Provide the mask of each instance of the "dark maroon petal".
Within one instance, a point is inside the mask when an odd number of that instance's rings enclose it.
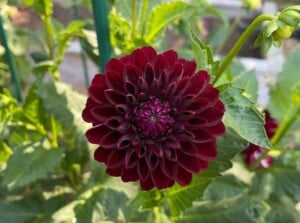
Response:
[[[186,154],[179,151],[178,152],[178,163],[187,171],[191,173],[198,173],[201,168],[199,160],[195,157],[194,157],[187,155]]]
[[[152,180],[149,174],[149,177],[147,179],[143,180],[140,181],[140,185],[142,189],[148,191],[146,190],[150,190],[155,187],[154,186],[154,185]]]
[[[118,139],[117,146],[118,149],[123,149],[128,148],[131,144],[131,137],[128,135],[124,135]]]
[[[213,137],[209,132],[203,129],[196,129],[198,130],[193,130],[192,132],[194,136],[193,141],[193,142],[198,143],[203,143],[212,141]]]
[[[93,84],[95,85],[91,85],[88,90],[89,95],[93,101],[94,101],[101,104],[102,103],[106,103],[107,101],[107,100],[104,94],[104,90],[106,89],[106,85],[104,84]]]
[[[102,105],[98,105],[92,108],[90,108],[90,112],[94,120],[103,122],[104,121],[112,116],[117,115],[117,113],[114,107],[115,106],[104,104]]]
[[[109,132],[111,132],[108,128],[103,125],[97,125],[90,129],[86,132],[86,136],[89,142],[95,144],[99,144],[101,140],[102,136]]]
[[[146,65],[146,64],[150,62],[148,59],[148,58],[142,49],[139,49],[135,50],[132,54],[132,55],[134,59],[134,64],[138,66],[142,69],[144,69]]]
[[[122,74],[121,72],[117,72],[110,70],[109,69],[106,73],[106,82],[108,87],[113,89],[117,91],[123,91],[123,83]]]
[[[108,167],[113,169],[121,167],[124,163],[124,158],[125,156],[123,151],[121,151],[113,150],[110,154],[110,155],[107,160],[106,164]]]
[[[217,154],[216,146],[214,141],[210,141],[212,142],[208,142],[199,144],[194,144],[194,148],[196,151],[196,157],[201,159],[204,160],[208,161],[213,160],[216,158]]]
[[[135,168],[128,169],[124,168],[123,167],[121,175],[121,179],[125,182],[135,181],[139,179],[139,177],[137,173],[137,169]]]
[[[178,171],[176,181],[182,186],[184,186],[190,184],[192,180],[192,174],[181,167],[178,167]]]
[[[173,65],[173,70],[169,73],[168,82],[179,81],[178,78],[182,76],[183,72],[183,68],[182,64],[178,63],[177,64],[176,63],[174,67]]]
[[[116,91],[111,89],[108,89],[104,91],[104,93],[107,99],[110,103],[115,105],[120,104],[122,104],[126,102],[126,97],[123,93],[119,92]]]
[[[106,68],[105,70],[108,71],[114,71],[114,72],[122,74],[122,73],[124,69],[124,62],[123,64],[120,60],[116,59],[112,58],[114,59],[112,59],[107,63]]]
[[[106,169],[106,173],[112,176],[116,176],[116,177],[121,175],[122,171],[122,166],[118,166],[120,167],[114,168],[109,167]]]
[[[163,189],[172,186],[175,182],[175,181],[170,179],[169,177],[164,174],[160,167],[161,166],[157,166],[157,168],[152,172],[151,173],[152,180],[154,184],[158,189]]]
[[[127,151],[125,157],[124,164],[126,169],[129,169],[137,166],[138,161],[138,157],[137,157],[134,149],[130,149],[128,150]]]
[[[129,81],[125,81],[124,89],[125,89],[127,94],[128,93],[135,95],[137,94],[137,87],[133,82]]]
[[[142,180],[140,181],[145,181],[149,178],[150,174],[150,171],[146,163],[145,159],[139,159],[139,161],[137,165],[137,170],[139,177]]]
[[[147,64],[145,68],[144,78],[147,82],[150,87],[154,79],[155,74],[154,73],[154,69],[152,65],[151,64]]]
[[[216,123],[220,122],[223,116],[224,112],[223,110],[219,110],[218,108],[212,107],[207,109],[198,116],[200,116],[204,119],[209,123]]]
[[[176,178],[178,170],[178,163],[175,161],[171,161],[166,159],[162,159],[160,163],[160,166],[165,175],[169,177],[172,180],[176,180]]]
[[[107,149],[114,148],[118,145],[117,144],[116,142],[119,137],[119,134],[117,132],[113,131],[110,131],[105,134],[98,136],[101,138],[98,144],[102,147]]]
[[[209,83],[209,78],[208,74],[206,75],[203,73],[196,73],[195,75],[190,78],[188,90],[184,93],[187,94],[197,95],[199,94],[203,91],[204,87]]]
[[[161,54],[165,57],[165,58],[167,62],[169,67],[171,67],[177,62],[178,58],[178,57],[177,53],[173,50],[169,50]]]
[[[192,76],[195,72],[197,66],[195,62],[193,61],[186,61],[183,65],[183,77],[188,76]]]
[[[111,152],[111,150],[104,149],[100,147],[99,147],[95,150],[94,155],[94,159],[98,161],[99,162],[106,163],[109,156]]]
[[[225,134],[225,125],[221,122],[220,121],[217,125],[213,126],[206,126],[205,129],[211,134],[215,136],[221,136]]]
[[[149,170],[151,171],[155,169],[158,166],[159,162],[158,157],[152,152],[146,152],[145,156],[145,160]]]
[[[149,46],[145,46],[141,48],[141,51],[143,51],[147,58],[148,62],[151,62],[153,59],[154,58],[158,55],[157,54],[154,48],[153,48]]]
[[[142,75],[143,71],[138,67],[133,64],[126,64],[123,75],[124,80],[126,80],[132,82],[133,84],[137,84],[138,78]]]

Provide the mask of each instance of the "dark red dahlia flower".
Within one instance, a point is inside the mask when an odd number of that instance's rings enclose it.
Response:
[[[265,150],[265,148],[259,146],[253,145],[255,144],[251,144],[244,150],[243,155],[244,153],[245,162],[250,165],[254,164],[256,161],[261,155]],[[265,123],[264,127],[267,135],[269,139],[270,138],[273,137],[275,133],[278,126],[278,124],[277,120],[273,119],[268,111],[264,111],[265,117]],[[263,168],[267,168],[271,165],[273,160],[272,156],[268,155],[263,159],[261,160],[258,166],[258,167]]]
[[[114,176],[121,176],[122,181],[140,181],[141,189],[148,190],[154,188],[162,189],[171,186],[176,182],[184,186],[191,182],[193,173],[198,173],[207,168],[209,162],[217,156],[216,143],[216,137],[224,134],[225,128],[222,122],[224,111],[224,104],[220,101],[218,91],[209,82],[210,77],[206,71],[195,72],[196,63],[179,58],[176,52],[172,50],[159,54],[151,47],[144,47],[135,51],[130,55],[109,61],[105,70],[105,75],[96,74],[89,89],[89,95],[83,114],[83,119],[93,124],[92,128],[87,131],[86,136],[89,142],[100,145],[94,153],[94,158],[98,161],[106,164],[108,174]]]

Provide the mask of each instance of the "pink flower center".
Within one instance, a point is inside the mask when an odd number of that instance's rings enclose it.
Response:
[[[160,99],[154,98],[144,103],[143,103],[139,106],[135,117],[135,121],[137,126],[143,137],[147,137],[156,138],[165,134],[168,129],[173,125],[174,121],[174,120],[170,115],[170,106],[169,102],[158,100]]]

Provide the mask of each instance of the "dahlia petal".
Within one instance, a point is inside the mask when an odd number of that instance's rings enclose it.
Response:
[[[116,142],[119,136],[120,135],[116,132],[114,131],[110,131],[105,134],[100,136],[101,140],[99,141],[99,145],[104,148],[107,149],[115,148],[117,145],[117,143]]]
[[[182,94],[184,94],[188,87],[189,79],[189,77],[185,77],[181,79],[177,82],[176,96],[182,96]]]
[[[129,149],[126,153],[124,163],[126,169],[129,169],[137,166],[138,161],[138,157],[137,157],[134,149]]]
[[[126,103],[126,98],[124,94],[111,89],[106,89],[104,92],[105,95],[107,99],[110,103],[115,105],[124,103],[125,101]]]
[[[208,75],[204,75],[196,73],[195,75],[190,78],[188,90],[184,93],[188,94],[197,95],[201,93],[206,85],[207,85],[209,80]]]
[[[95,144],[100,144],[100,142],[102,138],[102,136],[109,132],[111,132],[111,130],[107,128],[107,127],[102,124],[101,124],[93,127],[86,132],[86,136],[89,142]]]
[[[184,169],[182,167],[178,166],[178,170],[176,180],[181,186],[184,186],[190,184],[192,180],[192,174]]]
[[[106,172],[108,174],[112,176],[113,176],[117,177],[121,175],[122,171],[122,166],[120,166],[116,168],[107,167]]]
[[[166,141],[164,145],[166,145],[164,146],[170,148],[175,149],[180,149],[181,147],[180,142],[177,138],[173,136],[169,136]]]
[[[112,130],[117,130],[120,125],[125,121],[123,117],[119,116],[113,116],[111,117],[106,119],[106,121],[104,123],[105,126]]]
[[[204,128],[210,132],[210,134],[211,134],[215,136],[220,136],[224,135],[226,130],[225,126],[223,122],[219,122],[217,125],[213,126],[207,126]]]
[[[160,74],[166,67],[166,61],[165,57],[161,55],[157,55],[156,60],[154,64],[155,77],[158,78],[159,78]]]
[[[99,162],[106,163],[109,156],[112,151],[110,150],[104,149],[100,147],[99,147],[95,150],[94,155],[94,159],[98,161]]]
[[[219,91],[217,89],[210,85],[206,85],[208,86],[201,92],[200,96],[203,97],[207,98],[211,101],[216,101],[214,100],[218,99],[219,95]]]
[[[140,185],[142,189],[148,191],[146,190],[150,190],[155,187],[154,186],[154,185],[152,180],[150,176],[146,179],[145,180],[141,180],[140,182]]]
[[[196,69],[197,65],[194,61],[186,61],[183,65],[183,77],[188,76],[190,76],[194,74]]]
[[[176,180],[176,178],[178,170],[178,166],[177,162],[174,162],[166,159],[162,159],[160,163],[160,166],[165,175],[169,177],[172,180]]]
[[[117,148],[121,150],[127,148],[131,145],[131,137],[128,135],[122,135],[124,136],[120,137],[117,143]]]
[[[157,166],[157,168],[153,171],[151,173],[151,177],[154,184],[158,189],[163,189],[172,186],[175,182],[176,181],[172,180],[164,174],[160,167],[161,166]]]
[[[127,94],[126,97],[128,103],[132,105],[137,105],[137,101],[136,97],[132,94]]]
[[[139,176],[138,176],[136,168],[134,168],[128,169],[124,168],[122,169],[121,178],[123,182],[126,182],[135,181],[139,179]]]
[[[167,85],[167,95],[169,98],[173,98],[175,94],[177,86],[176,82],[172,82],[171,85],[170,83],[168,87]]]
[[[89,95],[91,99],[99,104],[106,103],[107,101],[107,100],[104,94],[104,90],[106,89],[106,85],[102,84],[93,84],[95,85],[91,85],[88,90]]]
[[[172,161],[176,162],[177,160],[177,154],[175,150],[170,148],[164,148],[164,156],[165,156],[164,158],[170,161]]]
[[[150,170],[149,170],[147,165],[144,159],[139,159],[137,167],[137,171],[140,179],[142,180],[140,181],[145,181],[149,178],[150,174]]]
[[[154,69],[152,65],[151,64],[147,64],[145,68],[144,78],[147,82],[150,87],[154,79],[155,74],[154,73]]]
[[[148,62],[151,62],[157,55],[156,50],[149,46],[145,46],[141,48],[141,52],[142,50],[147,57]]]
[[[167,62],[169,67],[171,67],[175,64],[178,59],[178,54],[173,50],[170,50],[166,51],[163,53],[162,54],[165,58]]]
[[[124,88],[127,92],[128,93],[135,95],[137,94],[137,88],[135,84],[130,81],[125,81]]]
[[[109,71],[106,71],[106,82],[108,87],[118,91],[123,91],[123,86],[122,73],[119,73],[111,70],[107,70]]]
[[[123,166],[124,162],[124,157],[125,155],[123,151],[117,150],[113,150],[107,160],[106,164],[108,167],[113,169]]]
[[[198,129],[202,127],[203,127],[204,124],[208,122],[207,121],[200,117],[196,117],[198,116],[194,117],[193,118],[188,120],[187,124],[187,128],[190,129]]]
[[[115,106],[116,111],[120,114],[123,115],[124,115],[129,111],[129,107],[125,104],[119,104]]]
[[[180,151],[178,151],[178,159],[177,159],[179,164],[187,171],[191,173],[198,173],[201,168],[199,160],[195,157],[190,156]]]
[[[117,113],[115,109],[114,110],[114,106],[105,104],[100,104],[102,105],[98,105],[90,109],[90,112],[93,118],[97,121],[102,122],[109,118],[109,117],[117,115]]]
[[[92,80],[91,85],[106,85],[105,79],[105,75],[101,74],[98,74],[94,75],[94,76]]]
[[[150,87],[146,80],[142,77],[139,77],[138,82],[138,86],[140,90],[144,92],[148,92],[150,91]]]
[[[203,143],[212,141],[213,137],[210,133],[203,129],[196,129],[192,131],[193,135],[194,135],[193,142],[199,143]]]
[[[175,66],[173,64],[173,68],[171,72],[169,73],[168,80],[167,80],[169,83],[174,81],[176,82],[181,79],[181,78],[183,71],[183,65],[180,63],[176,63]]]
[[[141,158],[145,156],[146,150],[145,148],[140,146],[136,146],[135,148],[136,154],[139,158]]]
[[[106,67],[105,70],[108,71],[110,70],[120,74],[123,72],[124,68],[124,63],[123,63],[119,60],[114,58],[110,60],[109,60],[107,64],[106,63]]]
[[[198,115],[203,119],[204,119],[209,123],[217,123],[221,121],[224,113],[224,110],[220,110],[214,107],[210,107],[212,108],[209,108],[204,111],[200,114]]]
[[[152,171],[153,170],[157,167],[159,163],[158,161],[159,161],[157,156],[152,152],[148,151],[150,152],[146,152],[145,156],[145,160],[148,167],[148,169]]]
[[[141,75],[144,72],[141,69],[133,64],[126,64],[123,74],[123,79],[124,77],[125,81],[129,81],[133,83],[134,84],[136,84],[138,80],[138,79]]]
[[[97,120],[96,121],[94,117],[91,113],[91,108],[86,106],[83,111],[82,114],[82,116],[83,120],[90,123],[91,122],[96,122]]]
[[[135,61],[134,65],[135,64],[141,68],[142,69],[144,69],[147,63],[149,62],[148,59],[143,50],[139,49],[135,50],[132,54],[132,55],[134,58],[134,63]]]
[[[211,142],[204,143],[198,144],[194,144],[195,147],[194,148],[196,151],[196,157],[201,159],[203,160],[210,161],[215,159],[217,155],[217,152],[215,140]]]

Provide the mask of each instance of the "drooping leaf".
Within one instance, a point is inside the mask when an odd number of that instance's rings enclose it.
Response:
[[[241,89],[233,87],[229,84],[219,87],[221,98],[225,105],[225,114],[223,119],[226,126],[230,127],[239,135],[243,138],[252,143],[260,146],[266,148],[272,148],[264,130],[264,119],[262,115],[256,108],[253,102],[243,95],[244,91]]]
[[[243,89],[245,90],[244,95],[248,97],[254,102],[258,101],[257,100],[258,94],[258,83],[255,70],[248,70],[250,71],[245,71],[240,74],[234,78],[233,82],[233,86]]]
[[[197,203],[185,213],[183,215],[177,222],[182,223],[224,223],[222,222],[231,223],[241,222],[246,223],[264,223],[264,218],[269,208],[264,202],[256,198],[249,196],[240,196],[238,197],[230,198],[218,201],[208,202],[201,202]]]
[[[180,1],[172,1],[174,2],[163,3],[158,5],[153,8],[150,16],[148,21],[148,25],[146,31],[146,41],[150,43],[163,29],[166,25],[175,20],[181,18],[186,17],[193,13],[196,9],[193,5],[186,2]]]
[[[13,154],[8,161],[6,169],[4,173],[3,184],[7,186],[10,189],[18,188],[33,182],[39,179],[47,177],[47,173],[57,167],[63,157],[63,149],[55,149],[47,150],[40,147],[32,148],[34,147],[29,147],[25,149],[19,147]]]

